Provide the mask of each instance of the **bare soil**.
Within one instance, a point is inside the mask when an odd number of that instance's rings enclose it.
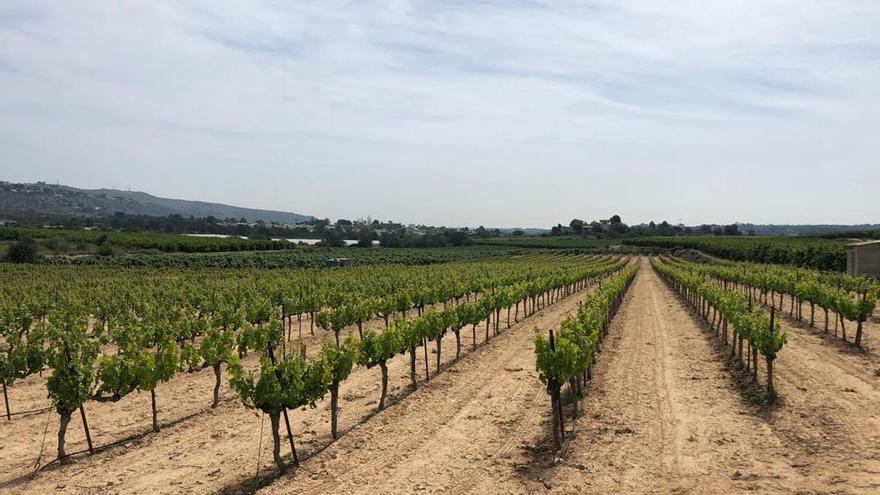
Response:
[[[529,457],[533,445],[528,440],[540,440],[544,433],[544,418],[549,402],[535,372],[533,340],[536,332],[555,328],[590,292],[583,291],[554,305],[507,331],[404,400],[356,428],[294,472],[276,481],[259,493],[369,493],[400,494],[417,492],[436,493],[493,493],[498,491],[498,473],[512,473],[518,458]]]
[[[569,441],[559,460],[550,452],[550,401],[534,370],[533,337],[554,327],[589,294],[585,290],[543,310],[453,363],[455,339],[451,333],[443,340],[443,373],[434,377],[434,354],[430,351],[431,381],[424,382],[424,354],[418,355],[419,389],[410,391],[407,355],[390,360],[390,406],[378,414],[379,370],[358,369],[341,385],[340,440],[330,443],[328,400],[313,409],[291,411],[292,425],[303,464],[274,480],[268,420],[242,407],[224,383],[221,407],[211,411],[212,370],[182,375],[159,387],[160,415],[165,421],[161,433],[135,436],[150,429],[149,394],[136,394],[116,404],[87,404],[97,445],[122,440],[122,444],[93,456],[80,456],[71,467],[49,468],[32,478],[27,477],[46,431],[47,458],[54,457],[57,416],[52,412],[24,416],[0,425],[0,493],[235,493],[252,491],[254,478],[268,483],[260,493],[645,493],[880,494],[880,375],[880,359],[873,352],[861,352],[793,320],[783,320],[790,340],[776,361],[776,384],[780,398],[774,406],[760,406],[750,401],[750,389],[705,324],[644,263],[611,329],[577,420],[566,417]],[[12,404],[45,406],[43,383],[11,389]],[[85,448],[77,416],[71,424],[71,450]],[[463,330],[463,351],[470,349],[470,328]],[[482,325],[477,331],[478,343],[484,338]]]
[[[747,400],[749,390],[736,380],[735,370],[725,361],[728,351],[719,345],[705,324],[651,271],[644,267],[613,327],[612,336],[587,397],[587,412],[576,424],[576,437],[548,482],[554,492],[607,493],[878,493],[880,451],[877,442],[880,429],[878,379],[874,376],[865,356],[827,345],[820,339],[787,327],[791,339],[776,361],[776,385],[781,398],[775,406],[763,409]]]
[[[10,490],[16,493],[94,493],[99,490],[103,493],[187,493],[248,492],[274,471],[269,421],[253,411],[246,410],[228,387],[224,370],[220,406],[210,410],[214,378],[212,369],[180,374],[157,388],[161,431],[155,434],[150,431],[151,417],[149,393],[134,393],[115,403],[90,403],[86,405],[90,429],[96,446],[109,446],[96,455],[74,457],[74,465],[62,467],[53,465],[33,475],[34,463],[43,447],[42,459],[44,464],[55,457],[58,417],[53,410],[17,417],[0,427],[0,492]],[[375,414],[380,393],[380,369],[356,368],[340,388],[339,432],[343,435]],[[331,443],[329,399],[319,403],[318,408],[291,411],[290,418],[300,458],[308,458]],[[14,410],[38,409],[49,405],[45,393],[45,377],[32,376],[9,389]],[[411,392],[408,355],[400,355],[389,361],[389,396],[386,403],[393,405]],[[79,415],[74,415],[68,430],[67,443],[69,452],[85,451],[86,443]],[[455,358],[455,337],[450,331],[443,341],[440,368],[445,370]],[[316,336],[309,336],[307,320],[303,332],[309,354],[318,353],[320,340],[328,335],[316,328]],[[469,354],[473,342],[471,328],[462,330],[462,356]],[[435,378],[436,354],[434,344],[429,342],[428,355],[431,383]],[[420,384],[425,380],[424,351],[420,349],[416,356]],[[505,332],[521,331],[531,321],[555,307],[551,306]],[[476,341],[478,347],[485,339],[485,322],[477,326]],[[384,321],[378,319],[367,323],[366,328],[383,329]],[[251,356],[244,362],[249,366],[257,366],[256,356]],[[506,311],[501,311],[502,329],[506,322]],[[285,435],[283,453],[289,451]]]

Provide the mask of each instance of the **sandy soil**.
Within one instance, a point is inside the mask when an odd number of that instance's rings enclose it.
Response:
[[[0,428],[0,486],[32,472],[41,449],[46,449],[41,458],[44,465],[56,457],[58,419],[47,396],[45,382],[48,372],[16,382],[8,391],[12,411],[44,410],[39,413],[14,416],[12,422],[3,422]],[[151,434],[151,410],[149,393],[134,392],[116,403],[88,402],[85,406],[94,445],[100,449],[118,448],[120,443],[130,448],[138,446],[145,437]],[[192,373],[178,373],[168,382],[160,385],[156,388],[160,426],[171,426],[192,420],[196,415],[209,412],[212,400],[213,370],[207,369]],[[79,413],[75,414],[68,429],[67,440],[68,453],[85,452],[87,446]],[[306,317],[303,327],[303,341],[310,356],[320,351],[321,340],[333,335],[316,328],[314,337],[309,334],[309,323]],[[228,389],[228,377],[224,368],[221,390],[221,400],[231,406],[237,405],[235,394]],[[256,368],[259,357],[255,354],[245,359],[244,365]],[[385,326],[380,318],[367,323],[366,327],[379,329]],[[297,336],[297,322],[293,321],[293,336]],[[347,332],[355,332],[356,328],[349,328]]]
[[[586,290],[536,314],[454,363],[454,335],[443,340],[444,372],[436,376],[425,382],[423,356],[419,353],[420,387],[410,394],[407,355],[389,361],[391,406],[376,415],[380,370],[357,369],[341,388],[340,440],[330,444],[328,404],[324,401],[317,409],[292,411],[291,420],[301,455],[307,457],[302,466],[271,482],[260,493],[693,493],[880,494],[880,376],[880,358],[826,338],[810,328],[784,319],[790,340],[776,362],[778,405],[763,409],[748,402],[725,361],[726,353],[691,310],[666,286],[645,262],[614,323],[577,421],[563,457],[555,463],[549,448],[549,400],[534,371],[533,333],[555,327],[588,294]],[[233,493],[247,491],[255,477],[263,478],[272,470],[269,422],[242,407],[224,384],[221,407],[209,411],[213,374],[207,369],[160,386],[160,415],[177,421],[164,424],[162,432],[128,440],[123,445],[89,457],[79,457],[72,466],[44,471],[31,480],[26,478],[45,430],[48,457],[53,457],[57,416],[46,413],[19,418],[0,427],[0,493]],[[88,404],[93,429],[102,444],[149,430],[149,395],[140,393],[117,404]],[[79,421],[75,418],[70,433],[74,451],[84,447]],[[27,403],[27,387],[12,391],[19,403]],[[463,343],[470,344],[470,330],[463,331]]]
[[[880,494],[880,377],[876,374],[880,367],[880,356],[872,352],[862,352],[839,340],[831,339],[806,325],[798,324],[786,318],[782,323],[788,334],[788,342],[777,360],[777,387],[782,398],[779,405],[765,415],[775,431],[787,443],[793,462],[803,476],[817,479],[825,493]]]
[[[549,408],[549,402],[534,370],[533,340],[536,331],[546,331],[557,326],[566,315],[574,310],[589,291],[583,291],[552,306],[495,339],[404,400],[360,426],[292,473],[276,481],[259,493],[386,493],[440,492],[455,493],[470,491],[486,493],[481,487],[489,485],[489,493],[497,492],[497,472],[512,472],[514,459],[522,454],[525,436],[529,433],[543,435],[544,410]]]
[[[597,371],[597,378],[588,391],[587,413],[577,424],[577,435],[564,459],[548,478],[553,491],[564,493],[727,493],[858,494],[880,493],[880,380],[873,376],[872,357],[826,345],[821,338],[789,328],[790,340],[777,361],[776,383],[781,399],[772,409],[759,409],[745,401],[724,362],[726,350],[719,348],[706,328],[652,272],[643,270],[613,328],[612,338]]]
[[[44,462],[55,457],[57,416],[53,411],[17,417],[0,428],[0,491],[10,490],[19,493],[43,493],[53,490],[60,493],[131,493],[142,491],[153,493],[215,493],[223,490],[233,493],[250,490],[255,478],[261,479],[274,468],[271,458],[271,439],[268,419],[243,408],[223,378],[221,406],[214,410],[209,409],[214,378],[211,369],[180,375],[157,388],[162,432],[150,434],[150,399],[148,393],[134,393],[117,403],[89,403],[86,408],[95,445],[119,444],[95,455],[75,458],[75,463],[62,469],[50,467],[33,477],[29,476],[45,438]],[[341,386],[339,427],[341,435],[374,415],[379,396],[380,370],[357,368]],[[324,400],[317,409],[291,411],[291,421],[300,457],[307,457],[329,444],[329,400]],[[34,376],[16,384],[10,396],[16,410],[46,406],[44,377]],[[393,404],[410,393],[409,358],[407,354],[389,361],[389,403]],[[86,445],[79,416],[75,414],[68,431],[68,451],[84,451]],[[442,362],[445,369],[455,358],[455,337],[450,332],[443,342]],[[470,328],[462,331],[462,354],[467,355],[472,340]],[[320,336],[306,338],[310,354],[319,351]],[[436,354],[430,343],[429,356],[432,383],[434,379]],[[420,380],[424,382],[424,354],[419,351],[417,362]],[[477,329],[477,345],[483,341],[485,326]],[[368,327],[382,328],[385,323],[378,319],[368,323]],[[533,320],[550,309],[546,309],[529,319]],[[513,326],[521,331],[526,322]]]

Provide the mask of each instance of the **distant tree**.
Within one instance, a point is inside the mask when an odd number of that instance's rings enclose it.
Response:
[[[377,236],[375,232],[368,229],[362,229],[358,235],[358,247],[372,247],[373,243],[373,240],[377,238]]]
[[[723,228],[719,226],[716,226],[712,228],[712,234],[717,236],[724,235],[724,230]]]
[[[621,224],[622,222],[621,218],[620,216],[615,214],[609,220],[611,225]]]
[[[705,234],[713,233],[712,232],[712,226],[707,224],[703,224],[699,226],[699,232]]]
[[[729,224],[731,225],[726,225],[724,228],[724,235],[734,236],[741,235],[741,234],[737,225],[735,224]]]
[[[344,235],[344,231],[340,229],[326,229],[323,233],[321,240],[322,245],[328,247],[342,247],[346,246]]]
[[[34,263],[38,261],[39,257],[37,244],[32,238],[24,238],[19,241],[14,243],[10,246],[6,257],[9,262],[18,263]]]
[[[323,234],[325,229],[330,225],[329,219],[322,219],[318,220],[315,220],[313,226],[314,224],[314,232],[319,235]]]
[[[573,219],[570,223],[570,227],[572,231],[576,234],[581,235],[584,233],[584,221],[579,219]]]
[[[402,247],[402,240],[399,235],[394,234],[389,232],[383,232],[380,237],[380,246],[385,247]]]
[[[629,228],[626,224],[620,223],[616,223],[618,224],[613,224],[611,227],[611,232],[618,235],[623,235],[628,233],[630,229]]]
[[[663,221],[659,226],[657,230],[658,235],[663,236],[670,236],[674,233],[671,225],[667,221]]]
[[[447,230],[445,233],[449,244],[453,246],[460,246],[464,245],[468,243],[468,238],[466,230]]]
[[[476,236],[480,238],[484,238],[489,237],[489,233],[485,227],[481,225],[476,229]]]
[[[512,236],[514,236],[519,237],[524,236],[524,231],[519,229],[517,229],[512,232]]]
[[[749,229],[747,233],[748,233],[749,236],[756,236],[756,232],[755,229]]]

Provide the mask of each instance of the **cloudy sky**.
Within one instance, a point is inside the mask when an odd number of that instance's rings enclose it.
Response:
[[[442,225],[545,226],[576,217],[590,219],[619,214],[627,221],[801,223],[880,223],[880,4],[877,0],[595,1],[233,1],[229,0],[73,1],[4,0],[0,5],[0,180],[56,182],[82,187],[129,187],[162,196],[293,211],[332,218],[373,217]]]

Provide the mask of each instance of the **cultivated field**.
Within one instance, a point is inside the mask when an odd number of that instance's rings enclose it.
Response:
[[[713,493],[880,494],[880,325],[875,310],[880,290],[875,282],[801,269],[724,261],[696,263],[677,258],[539,251],[442,258],[424,267],[382,262],[346,269],[56,266],[2,266],[3,378],[11,419],[0,422],[0,491],[11,493]]]

